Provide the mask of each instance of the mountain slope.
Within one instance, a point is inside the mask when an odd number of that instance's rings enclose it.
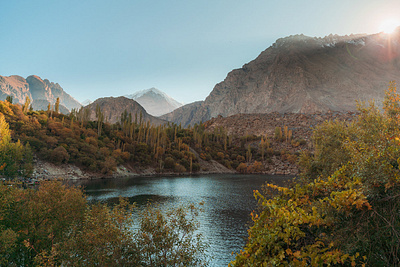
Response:
[[[210,116],[209,112],[206,107],[203,106],[204,101],[198,101],[182,106],[167,114],[160,116],[160,118],[174,123],[183,126],[181,127],[186,127],[190,124],[208,120]]]
[[[154,116],[160,116],[164,114],[168,113],[183,105],[163,92],[155,88],[151,88],[149,89],[140,91],[130,95],[126,95],[125,97],[132,99],[139,103],[148,113]]]
[[[7,96],[13,96],[13,102],[22,104],[26,102],[25,101],[27,96],[33,101],[40,100],[45,100],[50,102],[53,106],[59,96],[60,100],[60,105],[64,106],[71,111],[72,108],[79,109],[82,105],[63,90],[63,88],[57,83],[53,83],[46,79],[43,80],[39,77],[34,75],[30,76],[25,79],[22,76],[13,75],[8,77],[0,76],[0,100],[5,100]]]
[[[322,38],[314,38],[301,35],[291,36],[277,40],[273,45],[264,51],[254,60],[244,66],[229,73],[224,81],[216,85],[200,107],[196,106],[194,111],[188,111],[195,120],[178,120],[171,116],[171,120],[182,123],[182,125],[193,124],[206,115],[206,120],[219,115],[226,116],[242,113],[257,113],[280,112],[308,113],[332,111],[351,111],[356,109],[356,100],[368,101],[374,98],[380,106],[384,96],[384,92],[391,80],[400,80],[400,28],[395,35],[382,34],[341,36],[333,35]]]
[[[167,122],[148,114],[144,108],[134,100],[126,98],[127,97],[115,97],[117,98],[111,97],[100,98],[91,103],[84,108],[90,110],[90,120],[96,121],[96,110],[97,104],[101,110],[104,115],[106,121],[110,123],[114,123],[120,121],[121,115],[123,113],[126,111],[129,116],[129,112],[132,117],[132,121],[136,120],[135,119],[135,115],[137,114],[137,119],[139,123],[140,118],[140,114],[142,114],[142,120],[147,122],[148,121],[154,125],[159,125]]]

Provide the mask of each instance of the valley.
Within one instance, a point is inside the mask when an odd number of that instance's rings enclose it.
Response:
[[[357,111],[357,101],[364,102],[374,100],[378,107],[382,107],[384,92],[391,80],[399,79],[400,31],[389,36],[385,34],[337,36],[331,35],[321,38],[296,35],[279,39],[252,61],[229,73],[224,81],[217,84],[205,100],[183,105],[156,88],[152,88],[124,96],[100,98],[83,107],[62,89],[60,85],[34,75],[25,79],[19,76],[0,77],[0,99],[9,97],[13,103],[3,102],[4,109],[13,111],[4,114],[13,134],[13,140],[31,144],[38,162],[59,163],[49,168],[53,173],[40,166],[35,169],[35,177],[53,177],[58,174],[78,178],[123,175],[144,175],[237,172],[241,173],[298,174],[299,170],[296,164],[300,155],[305,151],[312,153],[311,138],[314,128],[327,120],[352,121]],[[71,167],[62,170],[65,164],[76,165],[79,171],[68,171]],[[56,150],[65,156],[59,159],[53,156]],[[54,107],[57,99],[59,103],[57,113]]]

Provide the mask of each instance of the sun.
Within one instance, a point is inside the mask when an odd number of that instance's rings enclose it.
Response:
[[[381,25],[380,26],[379,30],[382,32],[389,34],[394,32],[397,27],[400,26],[400,21],[397,19],[390,19],[383,21]]]

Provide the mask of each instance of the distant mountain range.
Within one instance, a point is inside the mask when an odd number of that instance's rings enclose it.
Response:
[[[139,91],[133,94],[127,95],[125,97],[132,99],[139,103],[148,113],[154,116],[160,116],[170,112],[184,105],[177,101],[163,92],[155,88],[151,88],[145,90]]]
[[[346,36],[330,35],[323,38],[319,38],[297,35],[279,39],[256,58],[241,68],[231,71],[223,81],[217,84],[205,100],[192,103],[184,106],[156,88],[144,90],[124,97],[108,97],[85,103],[92,111],[98,105],[102,108],[109,122],[116,122],[125,110],[132,115],[142,113],[144,119],[156,124],[162,123],[166,120],[186,126],[220,116],[228,116],[243,113],[309,113],[333,111],[354,111],[356,107],[356,100],[367,101],[374,99],[378,106],[382,106],[385,91],[390,81],[400,81],[400,28],[393,34],[354,35]],[[23,104],[27,95],[31,98],[35,109],[47,109],[48,103],[54,104],[57,97],[60,97],[61,112],[74,108],[79,109],[82,105],[63,90],[60,85],[36,76],[30,76],[25,79],[16,75],[8,77],[0,76],[0,99],[4,99],[9,95],[13,96],[15,103]],[[160,116],[161,120],[153,116]],[[96,118],[93,112],[92,119]]]
[[[67,114],[72,108],[79,109],[82,105],[71,96],[65,92],[61,86],[57,83],[53,83],[46,79],[43,80],[39,77],[35,75],[30,76],[25,79],[21,76],[13,75],[8,77],[4,76],[0,76],[0,100],[5,100],[7,96],[13,96],[13,103],[24,104],[27,96],[32,100],[32,107],[36,110],[41,110],[39,109],[47,110],[48,104],[54,105],[58,96],[60,99],[60,111]]]
[[[242,113],[258,113],[281,112],[308,113],[332,111],[351,111],[356,109],[356,100],[367,101],[374,99],[380,107],[386,90],[391,80],[400,80],[400,27],[397,32],[392,34],[354,35],[346,36],[330,35],[323,38],[315,38],[302,35],[297,35],[279,39],[274,44],[264,51],[254,60],[246,64],[242,68],[231,71],[223,82],[216,85],[205,101],[189,104],[160,117],[184,126],[207,120],[218,115],[227,116]]]
[[[99,105],[103,113],[106,117],[105,120],[111,123],[119,121],[123,112],[131,113],[133,121],[136,115],[139,121],[141,113],[143,121],[150,121],[151,124],[158,125],[167,122],[151,115],[137,102],[132,99],[136,99],[145,105],[153,114],[160,115],[167,113],[183,105],[159,90],[154,88],[141,91],[128,96],[130,98],[122,97],[110,97],[100,98],[93,102],[89,100],[85,100],[83,104],[86,108],[90,110],[90,120],[97,120],[95,114],[96,106]],[[8,77],[4,76],[0,76],[0,100],[4,100],[9,96],[13,96],[13,103],[24,104],[27,96],[31,99],[31,103],[34,110],[47,110],[49,102],[53,109],[57,98],[60,97],[60,104],[59,108],[61,113],[68,114],[73,108],[79,110],[82,106],[81,104],[63,90],[63,88],[57,83],[53,83],[46,79],[42,80],[39,76],[34,75],[24,78],[20,76],[14,75]]]

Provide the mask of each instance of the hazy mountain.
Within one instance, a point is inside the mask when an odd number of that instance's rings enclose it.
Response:
[[[16,103],[24,104],[27,95],[32,101],[39,100],[45,100],[49,102],[53,105],[56,101],[57,97],[61,98],[60,99],[60,105],[65,106],[69,111],[73,108],[77,109],[81,107],[81,104],[63,90],[63,88],[57,83],[53,83],[46,79],[43,80],[39,77],[34,75],[30,76],[25,79],[22,76],[13,75],[8,77],[0,76],[0,100],[5,100],[8,95],[13,96],[13,102]],[[45,108],[47,111],[47,106]]]
[[[87,99],[82,102],[81,103],[82,106],[86,106],[92,103],[94,101],[89,100],[91,99]]]
[[[373,99],[381,106],[385,90],[391,80],[400,80],[400,28],[396,33],[391,35],[382,33],[371,35],[358,35],[342,36],[332,35],[322,38],[315,38],[302,35],[297,35],[279,39],[271,46],[260,54],[256,59],[246,64],[242,68],[231,71],[223,82],[216,85],[210,94],[201,105],[185,106],[163,117],[184,125],[193,124],[201,120],[206,120],[219,115],[226,116],[242,113],[259,113],[278,112],[311,113],[315,112],[356,110],[356,100],[367,101]],[[191,116],[182,116],[183,108]]]
[[[148,121],[154,125],[159,125],[167,122],[148,114],[144,108],[134,100],[122,96],[117,98],[111,97],[99,98],[92,103],[85,107],[90,110],[90,120],[96,121],[96,110],[97,104],[101,110],[105,117],[105,121],[110,123],[114,123],[120,121],[121,114],[125,112],[130,113],[133,121],[135,121],[135,116],[137,116],[137,121],[140,122],[140,114],[142,114],[142,120],[147,122]]]
[[[154,116],[160,116],[164,114],[168,113],[182,106],[183,104],[177,101],[169,96],[165,93],[155,88],[149,88],[151,89],[142,90],[130,95],[126,95],[125,97],[132,99],[136,101],[150,114]]]

